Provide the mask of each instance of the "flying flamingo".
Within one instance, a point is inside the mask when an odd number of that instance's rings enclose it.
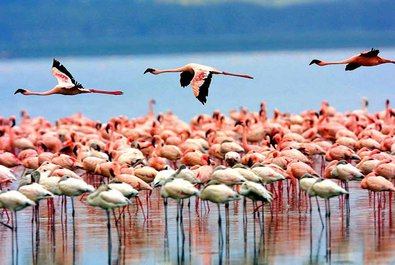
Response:
[[[346,71],[350,71],[358,68],[361,66],[374,66],[386,63],[395,63],[395,61],[393,60],[385,59],[378,56],[380,50],[374,49],[373,48],[369,51],[364,51],[359,54],[352,57],[343,61],[327,62],[315,59],[310,62],[310,65],[315,64],[322,66],[337,64],[346,64],[346,68],[345,69]]]
[[[203,105],[207,102],[208,91],[211,81],[213,74],[220,74],[245,78],[253,79],[253,77],[248,75],[241,74],[237,74],[226,72],[221,71],[209,66],[202,65],[193,63],[191,63],[182,67],[174,69],[158,70],[160,69],[147,68],[144,73],[144,74],[148,72],[155,75],[163,73],[172,72],[181,72],[180,77],[180,83],[183,88],[191,84],[195,96]]]
[[[45,96],[54,94],[73,95],[85,93],[97,93],[115,95],[121,95],[124,93],[121,91],[106,91],[94,89],[88,89],[83,87],[81,83],[77,82],[71,74],[60,62],[55,59],[53,59],[52,73],[57,80],[58,80],[58,84],[50,90],[42,92],[35,92],[24,89],[17,89],[14,94],[20,93],[24,95],[34,95]]]

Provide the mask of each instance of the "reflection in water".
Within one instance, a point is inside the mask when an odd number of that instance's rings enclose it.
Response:
[[[395,257],[395,239],[390,235],[394,233],[392,222],[391,202],[388,194],[374,195],[360,189],[358,182],[350,182],[350,212],[348,216],[344,198],[334,198],[330,200],[331,212],[325,215],[326,227],[322,227],[316,203],[310,204],[308,198],[291,190],[289,196],[284,185],[283,200],[275,199],[272,205],[257,209],[251,201],[242,200],[229,203],[229,207],[220,209],[212,204],[208,207],[206,202],[197,201],[198,209],[187,207],[172,200],[164,207],[163,200],[155,191],[150,198],[149,219],[145,220],[141,210],[137,211],[137,205],[133,204],[123,211],[120,209],[106,215],[103,210],[90,207],[75,199],[76,216],[73,220],[71,205],[65,206],[60,197],[55,199],[56,214],[52,217],[42,203],[39,222],[31,222],[31,208],[18,212],[18,221],[12,216],[8,225],[18,222],[18,229],[14,231],[0,224],[0,253],[2,264],[137,264],[251,264],[296,263],[316,264],[329,263],[391,263]],[[7,222],[5,213],[0,221]],[[107,216],[112,221],[109,229]],[[220,216],[224,218],[218,223]],[[196,204],[193,198],[191,204]]]

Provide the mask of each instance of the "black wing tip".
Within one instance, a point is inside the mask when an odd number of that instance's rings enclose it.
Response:
[[[366,51],[361,53],[360,56],[367,57],[373,57],[378,56],[378,55],[380,51],[377,49],[371,48],[371,50],[370,51]]]
[[[346,71],[351,71],[356,69],[360,67],[361,65],[354,63],[350,63],[346,65],[345,70]]]
[[[192,80],[194,76],[194,74],[187,71],[185,71],[180,73],[180,83],[181,87],[185,87],[189,85]]]
[[[60,62],[55,58],[53,58],[53,65],[51,66],[56,67],[60,66]]]
[[[196,97],[203,105],[207,102],[207,98],[198,96]]]

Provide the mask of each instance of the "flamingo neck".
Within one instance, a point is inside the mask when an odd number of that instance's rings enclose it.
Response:
[[[174,72],[182,72],[188,70],[184,68],[186,67],[180,67],[182,68],[170,69],[162,69],[164,70],[157,69],[155,70],[155,74],[167,73]]]
[[[42,92],[38,92],[30,91],[26,90],[23,94],[24,95],[30,95],[45,96],[54,94],[55,93],[51,90]]]
[[[249,147],[248,145],[247,138],[248,130],[247,125],[245,125],[243,126],[242,137],[242,143],[243,147],[247,153],[249,151]]]
[[[323,66],[330,65],[343,64],[347,64],[350,62],[347,60],[343,61],[339,61],[329,62],[320,61],[322,62],[318,63],[318,65]]]

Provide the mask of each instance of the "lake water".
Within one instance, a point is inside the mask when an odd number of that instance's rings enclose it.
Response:
[[[331,199],[331,254],[327,253],[326,231],[322,229],[315,205],[310,216],[306,200],[296,204],[298,194],[277,198],[273,204],[273,219],[267,206],[265,210],[264,230],[261,229],[262,217],[253,219],[253,206],[248,202],[245,216],[242,200],[230,204],[230,218],[226,221],[222,205],[222,230],[217,227],[217,207],[211,203],[209,211],[204,207],[195,212],[195,200],[191,199],[191,209],[184,205],[182,226],[176,220],[176,202],[170,201],[168,212],[168,222],[166,226],[162,201],[156,191],[152,194],[148,220],[144,218],[140,208],[136,215],[136,203],[132,205],[121,229],[121,243],[112,221],[112,247],[109,253],[105,211],[88,206],[76,199],[76,217],[73,225],[69,202],[67,220],[61,220],[59,200],[55,201],[57,212],[54,229],[48,222],[45,201],[41,205],[40,229],[32,228],[30,208],[18,213],[18,237],[13,248],[11,231],[0,225],[0,264],[228,264],[386,264],[395,263],[395,242],[393,222],[387,198],[386,208],[379,212],[373,208],[373,197],[359,187],[358,181],[350,185],[351,216],[347,217],[341,199]],[[17,115],[21,109],[27,109],[32,116],[43,116],[53,121],[59,118],[79,112],[94,119],[104,121],[114,116],[125,115],[131,118],[147,114],[149,99],[153,97],[156,101],[155,112],[164,112],[171,110],[186,122],[195,115],[219,109],[224,112],[244,106],[251,110],[258,110],[261,101],[266,101],[269,112],[276,108],[285,112],[301,112],[307,109],[318,109],[322,100],[327,100],[340,111],[360,109],[360,98],[366,96],[370,101],[369,108],[371,112],[382,110],[386,99],[394,101],[395,65],[386,65],[370,68],[361,68],[351,72],[344,72],[344,66],[317,67],[308,65],[312,58],[335,60],[346,58],[360,50],[345,50],[232,53],[216,53],[180,55],[58,58],[81,83],[88,87],[125,91],[124,96],[84,95],[69,97],[57,95],[46,97],[27,97],[12,94],[18,87],[42,91],[51,88],[56,82],[50,71],[52,58],[0,60],[0,86],[2,93],[0,108],[1,116]],[[195,62],[213,66],[225,71],[254,75],[255,80],[241,79],[224,76],[215,76],[211,85],[208,101],[205,107],[194,98],[190,87],[179,88],[179,74],[142,75],[146,67],[167,68],[178,67],[190,62]],[[395,48],[382,50],[382,57],[395,58]],[[144,192],[141,196],[145,207]]]
[[[76,217],[73,225],[69,201],[67,217],[60,215],[60,200],[54,200],[57,211],[54,228],[48,221],[46,203],[42,201],[40,224],[38,230],[31,222],[31,209],[24,209],[18,213],[18,237],[13,248],[11,230],[0,226],[0,250],[1,264],[203,264],[384,264],[395,263],[395,243],[392,213],[389,207],[387,194],[384,209],[374,208],[373,197],[365,190],[360,189],[358,181],[350,184],[351,198],[351,215],[347,217],[343,201],[337,198],[331,200],[331,254],[327,253],[326,229],[322,229],[314,199],[312,215],[309,213],[306,198],[297,199],[298,193],[291,193],[288,198],[284,184],[283,196],[276,199],[273,204],[273,219],[268,206],[265,207],[263,230],[261,216],[253,217],[253,205],[248,201],[245,213],[242,200],[230,203],[230,218],[226,221],[224,207],[221,207],[222,220],[221,231],[217,223],[218,213],[216,205],[210,203],[210,210],[204,206],[195,211],[195,200],[191,199],[191,209],[184,205],[183,220],[181,224],[176,220],[177,205],[175,201],[169,201],[167,226],[162,201],[157,191],[152,194],[148,220],[144,218],[140,208],[137,213],[135,202],[128,211],[120,229],[120,242],[113,221],[111,231],[112,245],[109,252],[105,211],[91,207],[76,199]],[[320,200],[321,208],[324,213],[324,201]]]
[[[87,116],[104,122],[111,117],[121,115],[134,117],[147,114],[149,98],[154,98],[157,102],[155,112],[164,112],[171,110],[182,119],[188,121],[191,117],[203,113],[211,113],[217,109],[225,113],[232,109],[237,109],[242,106],[254,111],[259,109],[260,101],[266,101],[269,112],[276,108],[284,112],[299,113],[307,109],[318,109],[322,100],[327,100],[340,111],[354,110],[360,108],[360,100],[365,95],[370,101],[370,111],[377,111],[384,108],[384,103],[387,98],[394,101],[395,67],[391,64],[368,68],[362,68],[349,72],[344,71],[344,65],[321,67],[315,65],[309,66],[310,59],[340,60],[359,53],[360,49],[346,49],[342,50],[321,50],[233,53],[209,53],[178,55],[144,56],[82,57],[57,58],[64,64],[77,80],[87,87],[112,90],[122,90],[126,93],[122,96],[113,96],[88,94],[71,97],[56,95],[48,97],[26,97],[12,94],[18,88],[26,88],[32,90],[43,91],[51,88],[58,82],[51,74],[52,58],[0,60],[0,87],[2,94],[0,101],[0,112],[2,116],[17,115],[21,109],[26,109],[34,116],[43,116],[53,121],[59,118],[80,112]],[[214,76],[210,89],[207,104],[203,106],[194,96],[190,87],[181,88],[179,82],[179,74],[175,73],[164,74],[155,76],[143,73],[147,67],[163,69],[179,67],[191,62],[213,66],[224,71],[250,74],[256,78],[252,80],[225,76]],[[395,48],[386,48],[379,54],[385,58],[395,58]]]

